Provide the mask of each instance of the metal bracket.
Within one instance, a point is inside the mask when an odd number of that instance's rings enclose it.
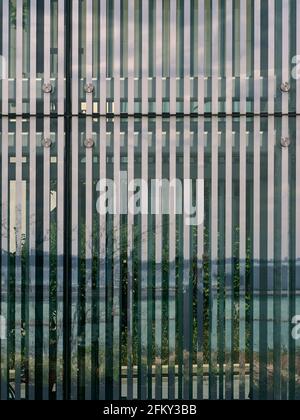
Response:
[[[89,94],[93,93],[94,91],[94,87],[92,83],[89,83],[85,85],[85,92]]]
[[[42,146],[43,144],[44,148],[50,148],[52,145],[52,140],[49,138],[44,138],[42,141]]]
[[[288,93],[290,91],[291,87],[289,82],[283,82],[281,85],[281,92],[286,93]]]
[[[91,138],[89,138],[84,141],[84,146],[88,149],[90,149],[94,147],[94,143],[95,144],[93,139]]]
[[[43,92],[48,94],[51,93],[53,89],[51,83],[44,83],[43,86]]]
[[[290,146],[291,142],[289,137],[282,137],[281,140],[281,146],[284,148],[286,148]]]

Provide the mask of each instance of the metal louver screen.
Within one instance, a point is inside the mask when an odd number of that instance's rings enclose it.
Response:
[[[300,2],[292,0],[0,0],[0,217],[1,221],[0,356],[0,399],[82,399],[87,400],[152,399],[300,399],[300,137],[300,29]]]

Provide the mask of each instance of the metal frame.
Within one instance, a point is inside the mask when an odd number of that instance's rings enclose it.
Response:
[[[58,321],[64,333],[58,347],[56,372],[60,373],[57,388],[57,399],[77,398],[77,383],[71,382],[73,353],[69,343],[71,334],[70,326],[79,293],[73,290],[78,280],[78,199],[75,195],[78,191],[78,157],[79,124],[80,118],[85,119],[88,138],[93,136],[93,117],[100,117],[100,138],[106,133],[106,118],[114,118],[115,145],[114,177],[117,178],[121,164],[120,147],[120,116],[131,116],[128,125],[128,167],[134,163],[134,117],[142,117],[142,142],[143,178],[148,179],[148,117],[156,116],[156,176],[162,175],[162,142],[164,118],[170,118],[170,179],[176,175],[176,118],[184,117],[184,177],[189,178],[190,156],[190,127],[192,116],[198,117],[198,174],[204,176],[204,142],[205,118],[212,118],[211,193],[211,224],[211,272],[213,280],[210,291],[212,361],[209,379],[211,398],[221,397],[217,384],[217,344],[218,324],[215,306],[218,280],[218,213],[219,119],[226,117],[226,180],[225,203],[226,210],[225,249],[226,296],[225,301],[225,397],[233,398],[232,324],[233,302],[232,267],[233,225],[232,205],[233,189],[233,120],[240,116],[240,174],[240,248],[239,252],[241,277],[239,325],[240,339],[240,397],[245,399],[245,333],[246,249],[247,117],[254,117],[254,167],[253,218],[256,229],[253,236],[254,250],[254,292],[259,290],[260,278],[260,198],[261,141],[260,122],[262,117],[268,116],[268,142],[267,201],[268,213],[267,234],[268,284],[274,296],[274,265],[275,219],[274,210],[275,150],[275,117],[282,117],[281,137],[288,137],[290,133],[289,117],[296,117],[296,125],[299,129],[299,95],[297,95],[296,110],[291,112],[289,95],[283,93],[280,112],[275,111],[275,12],[273,0],[268,1],[269,36],[268,109],[266,113],[261,112],[261,33],[260,0],[255,0],[254,27],[254,109],[250,112],[247,107],[246,0],[241,0],[239,23],[241,32],[240,49],[240,112],[233,111],[233,77],[232,0],[225,1],[227,15],[225,72],[227,77],[225,113],[219,111],[219,90],[220,53],[219,42],[212,42],[212,103],[210,112],[205,112],[205,54],[198,53],[198,111],[191,110],[190,98],[191,8],[190,2],[184,2],[184,81],[183,112],[177,112],[177,29],[177,6],[175,0],[170,1],[170,107],[167,113],[163,112],[162,88],[163,84],[162,37],[157,35],[163,31],[163,1],[156,0],[156,21],[157,29],[155,43],[156,113],[149,113],[149,1],[144,1],[142,7],[142,112],[135,112],[135,87],[134,62],[128,62],[128,107],[125,113],[121,106],[121,31],[115,20],[113,31],[115,76],[114,83],[114,113],[107,113],[106,43],[107,21],[107,0],[100,1],[100,93],[99,112],[95,112],[92,93],[86,93],[87,116],[79,112],[79,0],[58,0],[58,58],[57,111],[51,112],[51,95],[44,93],[43,113],[37,112],[36,61],[37,0],[32,0],[30,9],[31,35],[30,66],[30,94],[29,113],[23,112],[23,54],[16,54],[16,110],[12,112],[8,102],[9,88],[8,80],[2,81],[2,112],[3,136],[8,135],[8,120],[16,117],[16,208],[22,207],[22,117],[29,118],[30,158],[30,239],[30,280],[28,295],[35,302],[36,273],[35,269],[36,259],[35,245],[36,237],[36,118],[44,117],[44,138],[50,138],[51,117],[58,119],[58,178],[65,179],[58,187],[58,281],[57,299],[63,303],[63,316]],[[191,237],[190,227],[183,228],[183,249],[184,265],[182,282],[183,302],[183,396],[190,399],[193,393],[190,339],[190,277]],[[155,226],[155,327],[155,397],[162,398],[162,217],[156,215]],[[289,198],[290,149],[282,148],[281,153],[281,233],[281,295],[286,298],[289,294],[289,259],[291,255],[288,231]],[[169,233],[172,243],[169,250],[169,371],[168,394],[170,399],[176,398],[175,375],[175,325],[176,298],[175,294],[176,216],[169,219]],[[142,354],[140,384],[140,396],[146,398],[149,394],[147,375],[148,306],[147,259],[149,252],[147,238],[143,237],[141,275],[141,341]],[[44,300],[49,299],[49,209],[51,148],[44,148],[44,213],[43,217],[44,235]],[[120,267],[119,244],[120,238],[117,234],[114,238],[115,253],[114,260],[113,370],[121,371],[119,353],[120,331]],[[7,293],[5,284],[9,235],[7,226],[9,186],[2,181],[2,286],[1,311],[6,311]],[[282,17],[283,26],[282,43],[282,82],[290,78],[289,0],[283,0]],[[199,327],[203,326],[203,274],[204,230],[199,228],[197,234],[198,254],[197,275],[197,322]],[[16,328],[21,333],[21,218],[17,211],[16,236]],[[86,82],[93,84],[92,14],[93,0],[87,0],[86,50]],[[45,82],[50,83],[50,0],[45,0],[44,58]],[[133,320],[128,318],[128,362],[127,395],[130,399],[134,394],[132,350]],[[133,219],[128,226],[128,312],[132,311],[132,281]],[[203,336],[197,336],[197,397],[203,399]],[[3,2],[2,50],[4,57],[8,58],[10,45],[7,2]],[[204,18],[204,1],[198,0],[198,43],[203,51],[207,23]],[[23,52],[22,16],[23,0],[17,0],[16,33],[17,50]],[[129,23],[128,58],[134,51],[134,0],[129,0]],[[92,232],[92,185],[87,183],[87,201],[86,210],[88,225],[85,239],[90,240]],[[219,0],[212,0],[211,32],[219,41]],[[49,360],[49,314],[45,303],[43,317],[45,346],[43,356]],[[105,399],[105,354],[100,361],[99,398]],[[105,291],[100,290],[100,330],[105,333]],[[86,180],[92,178],[93,149],[86,149]],[[7,177],[5,164],[8,160],[8,143],[2,142],[2,178]],[[89,280],[87,291],[91,285],[91,246],[86,242],[87,273]],[[35,353],[34,328],[29,324],[29,355],[34,359]],[[43,399],[49,398],[48,366],[43,371]],[[99,238],[102,255],[101,278],[106,277],[105,256],[105,239]],[[32,364],[28,398],[34,399],[36,392],[34,381],[34,368]],[[16,398],[20,399],[21,379],[20,365],[16,365]],[[289,396],[288,383],[280,383],[274,392],[278,391],[285,397]],[[114,379],[112,396],[116,399],[121,395],[120,382]],[[115,18],[121,20],[121,0],[115,0]],[[256,339],[254,351],[259,349],[261,332],[258,328],[253,331]],[[21,353],[20,333],[15,338],[17,356]],[[100,143],[100,159],[106,158],[106,144]],[[120,219],[114,216],[114,232],[119,231]],[[145,214],[142,218],[142,231],[146,231],[148,220]],[[296,135],[296,158],[299,162],[299,136]],[[3,384],[7,375],[2,363],[1,380]],[[91,341],[91,328],[87,325],[86,340]],[[100,167],[100,178],[106,174],[106,164]],[[91,399],[91,388],[86,386],[86,398]],[[30,308],[29,319],[35,320],[35,312]],[[280,363],[284,367],[284,354],[280,350]],[[2,385],[0,397],[5,398],[7,393]],[[295,255],[299,256],[298,237],[295,246]],[[259,367],[253,375],[260,379],[260,359]],[[296,212],[296,231],[299,231],[299,218]],[[299,32],[297,28],[297,52],[300,44]],[[5,352],[6,343],[1,343],[1,353]],[[134,178],[134,171],[129,171],[128,178]],[[299,190],[295,201],[299,208]],[[287,338],[289,333],[287,329],[281,332]],[[100,218],[100,224],[105,225],[105,218]],[[260,307],[255,307],[255,313],[260,314]],[[267,308],[270,313],[274,310],[272,305]],[[105,339],[99,344],[105,349]],[[87,310],[92,309],[90,299]],[[299,80],[295,86],[299,92]],[[297,18],[300,9],[297,4]],[[64,359],[64,373],[61,367]],[[105,283],[99,280],[104,289]]]

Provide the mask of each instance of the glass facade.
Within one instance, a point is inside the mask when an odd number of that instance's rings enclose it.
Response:
[[[300,1],[283,0],[0,0],[0,217],[1,221],[0,356],[0,399],[116,399],[300,399],[300,99]]]

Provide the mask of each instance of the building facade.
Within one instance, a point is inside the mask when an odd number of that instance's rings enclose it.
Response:
[[[299,399],[300,395],[300,209],[300,43],[300,1],[285,0],[0,0],[0,204],[1,232],[0,347],[0,399]]]

